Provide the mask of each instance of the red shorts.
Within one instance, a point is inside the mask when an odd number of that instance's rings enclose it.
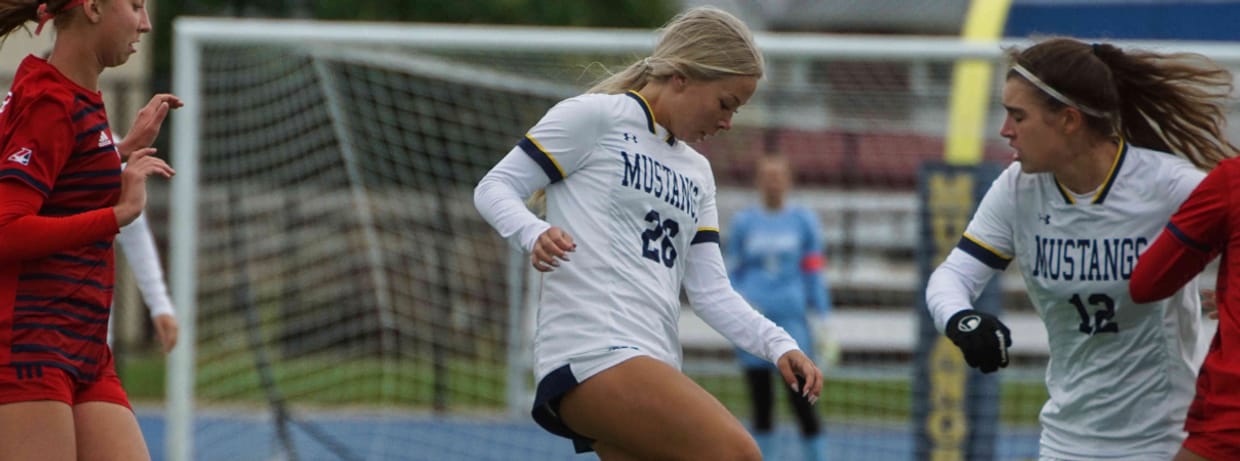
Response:
[[[9,365],[0,365],[0,404],[46,400],[60,401],[72,406],[82,403],[97,401],[113,403],[132,409],[116,373],[112,356],[109,351],[106,361],[100,369],[98,379],[91,382],[79,381],[66,371],[51,365],[24,365],[16,367]]]
[[[1183,445],[1184,448],[1200,456],[1216,461],[1240,460],[1240,431],[1231,430],[1229,431],[1205,432],[1190,432]]]

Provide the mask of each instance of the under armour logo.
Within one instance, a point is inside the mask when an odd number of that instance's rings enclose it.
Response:
[[[1051,216],[1048,214],[1038,214],[1038,219],[1042,221],[1045,225],[1049,225],[1050,223]]]
[[[638,138],[634,135],[632,135],[628,133],[623,133],[623,138],[624,136],[625,141],[630,141],[635,144],[638,143]]]

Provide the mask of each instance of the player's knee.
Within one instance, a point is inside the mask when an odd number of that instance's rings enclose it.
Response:
[[[720,458],[732,461],[762,461],[763,457],[756,442],[750,437],[745,437],[736,444],[731,455]]]
[[[763,456],[757,445],[751,441],[745,448],[744,451],[738,453],[734,460],[739,461],[763,461]]]

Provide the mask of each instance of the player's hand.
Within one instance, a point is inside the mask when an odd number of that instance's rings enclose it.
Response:
[[[534,268],[547,273],[559,267],[559,261],[568,261],[568,254],[577,250],[577,243],[573,243],[573,237],[562,229],[553,226],[538,236],[538,240],[534,240],[534,248],[529,254],[529,263],[533,264]]]
[[[113,208],[117,219],[118,227],[123,227],[133,222],[141,214],[146,204],[146,178],[152,175],[159,175],[170,179],[176,172],[161,159],[153,156],[156,150],[152,148],[143,148],[134,152],[121,175],[121,193],[117,205]]]
[[[170,94],[156,94],[138,113],[131,129],[117,147],[124,161],[128,159],[131,154],[139,149],[147,147],[154,143],[170,110],[182,107],[183,103],[177,96]]]
[[[175,346],[178,338],[179,326],[175,316],[171,314],[161,314],[156,316],[152,319],[158,340],[164,353],[168,355]]]
[[[560,261],[569,261],[568,253],[575,251],[576,245],[571,237],[560,228],[552,226],[538,237],[531,252],[531,264],[537,270],[543,272],[549,272],[560,265]]]
[[[793,390],[808,400],[811,405],[817,402],[820,396],[824,382],[822,374],[818,367],[801,350],[793,350],[786,353],[779,358],[776,364],[783,379]]]
[[[1216,321],[1219,317],[1216,295],[1216,291],[1211,289],[1201,289],[1200,294],[1202,313],[1208,318]]]
[[[991,373],[1008,365],[1008,349],[1011,345],[1010,331],[996,316],[971,309],[967,309],[952,316],[947,323],[946,334],[961,350],[968,365],[985,373]]]

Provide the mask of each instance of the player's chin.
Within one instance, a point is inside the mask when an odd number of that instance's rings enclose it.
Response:
[[[131,55],[137,51],[127,51],[127,52],[118,54],[105,62],[105,67],[117,67],[122,65],[126,63]]]
[[[1026,174],[1043,173],[1049,171],[1048,169],[1042,166],[1022,160],[1016,160],[1020,164],[1021,172]]]

